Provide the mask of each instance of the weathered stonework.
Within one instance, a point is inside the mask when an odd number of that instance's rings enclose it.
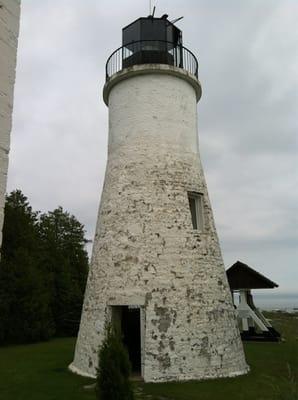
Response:
[[[96,372],[98,348],[103,339],[105,321],[110,318],[112,305],[137,305],[141,307],[143,325],[142,374],[146,382],[178,380],[203,379],[244,374],[248,370],[237,326],[233,307],[198,150],[197,121],[197,100],[200,96],[199,83],[194,77],[185,77],[185,71],[169,66],[134,66],[118,73],[117,81],[106,85],[104,95],[109,107],[109,137],[108,160],[97,225],[92,258],[74,361],[70,367],[73,371],[85,375],[94,376]],[[203,193],[204,228],[202,232],[193,231],[187,191]]]
[[[8,162],[8,158],[10,143],[10,136],[12,121],[13,99],[13,94],[15,79],[16,58],[17,50],[17,45],[19,30],[20,6],[20,0],[0,0],[0,248],[2,241],[2,231],[4,212],[4,206],[7,178]]]

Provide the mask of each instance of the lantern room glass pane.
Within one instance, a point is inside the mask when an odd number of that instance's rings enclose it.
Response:
[[[139,19],[125,28],[123,29],[122,36],[123,46],[127,45],[127,44],[132,42],[141,40],[141,20]],[[131,46],[127,46],[128,48]]]
[[[139,40],[151,40],[166,41],[166,20],[160,19],[153,19],[150,18],[142,20],[141,25],[141,39]]]

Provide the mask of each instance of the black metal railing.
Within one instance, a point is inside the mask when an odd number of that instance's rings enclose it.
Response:
[[[182,45],[175,45],[171,42],[156,40],[145,40],[141,41],[137,41],[129,43],[115,50],[108,59],[106,65],[106,80],[108,81],[112,75],[120,71],[125,68],[135,65],[142,64],[166,64],[181,68],[198,77],[198,62],[194,54]]]

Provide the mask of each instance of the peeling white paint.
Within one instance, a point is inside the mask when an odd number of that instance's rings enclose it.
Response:
[[[143,342],[144,354],[142,370],[145,382],[200,379],[234,376],[248,372],[239,334],[230,292],[227,280],[198,149],[197,120],[197,93],[190,80],[172,73],[165,73],[165,69],[159,74],[155,64],[154,74],[146,64],[145,73],[140,74],[140,65],[136,74],[130,69],[125,80],[123,76],[110,88],[104,87],[109,94],[109,139],[108,160],[97,225],[81,323],[72,368],[94,376],[98,362],[98,349],[103,339],[104,332],[96,329],[98,319],[104,323],[110,314],[109,299],[114,293],[119,302],[134,298],[136,293],[142,293],[145,299],[144,311],[146,323]],[[187,191],[203,193],[204,232],[193,231],[187,195]]]

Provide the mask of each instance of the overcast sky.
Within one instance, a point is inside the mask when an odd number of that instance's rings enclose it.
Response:
[[[194,52],[199,60],[199,76],[203,89],[203,95],[198,107],[200,150],[226,267],[240,259],[279,284],[281,292],[298,292],[298,201],[298,117],[298,0],[160,0],[152,3],[157,5],[156,15],[169,14],[170,18],[185,16],[178,24],[183,31],[184,45]],[[60,205],[75,215],[85,226],[88,238],[93,238],[106,161],[108,111],[102,100],[102,89],[105,77],[105,63],[111,52],[121,45],[121,28],[139,17],[148,15],[148,0],[105,1],[99,0],[22,0],[22,7],[9,172],[8,190],[21,189],[28,198],[34,209],[44,211],[51,210]]]

